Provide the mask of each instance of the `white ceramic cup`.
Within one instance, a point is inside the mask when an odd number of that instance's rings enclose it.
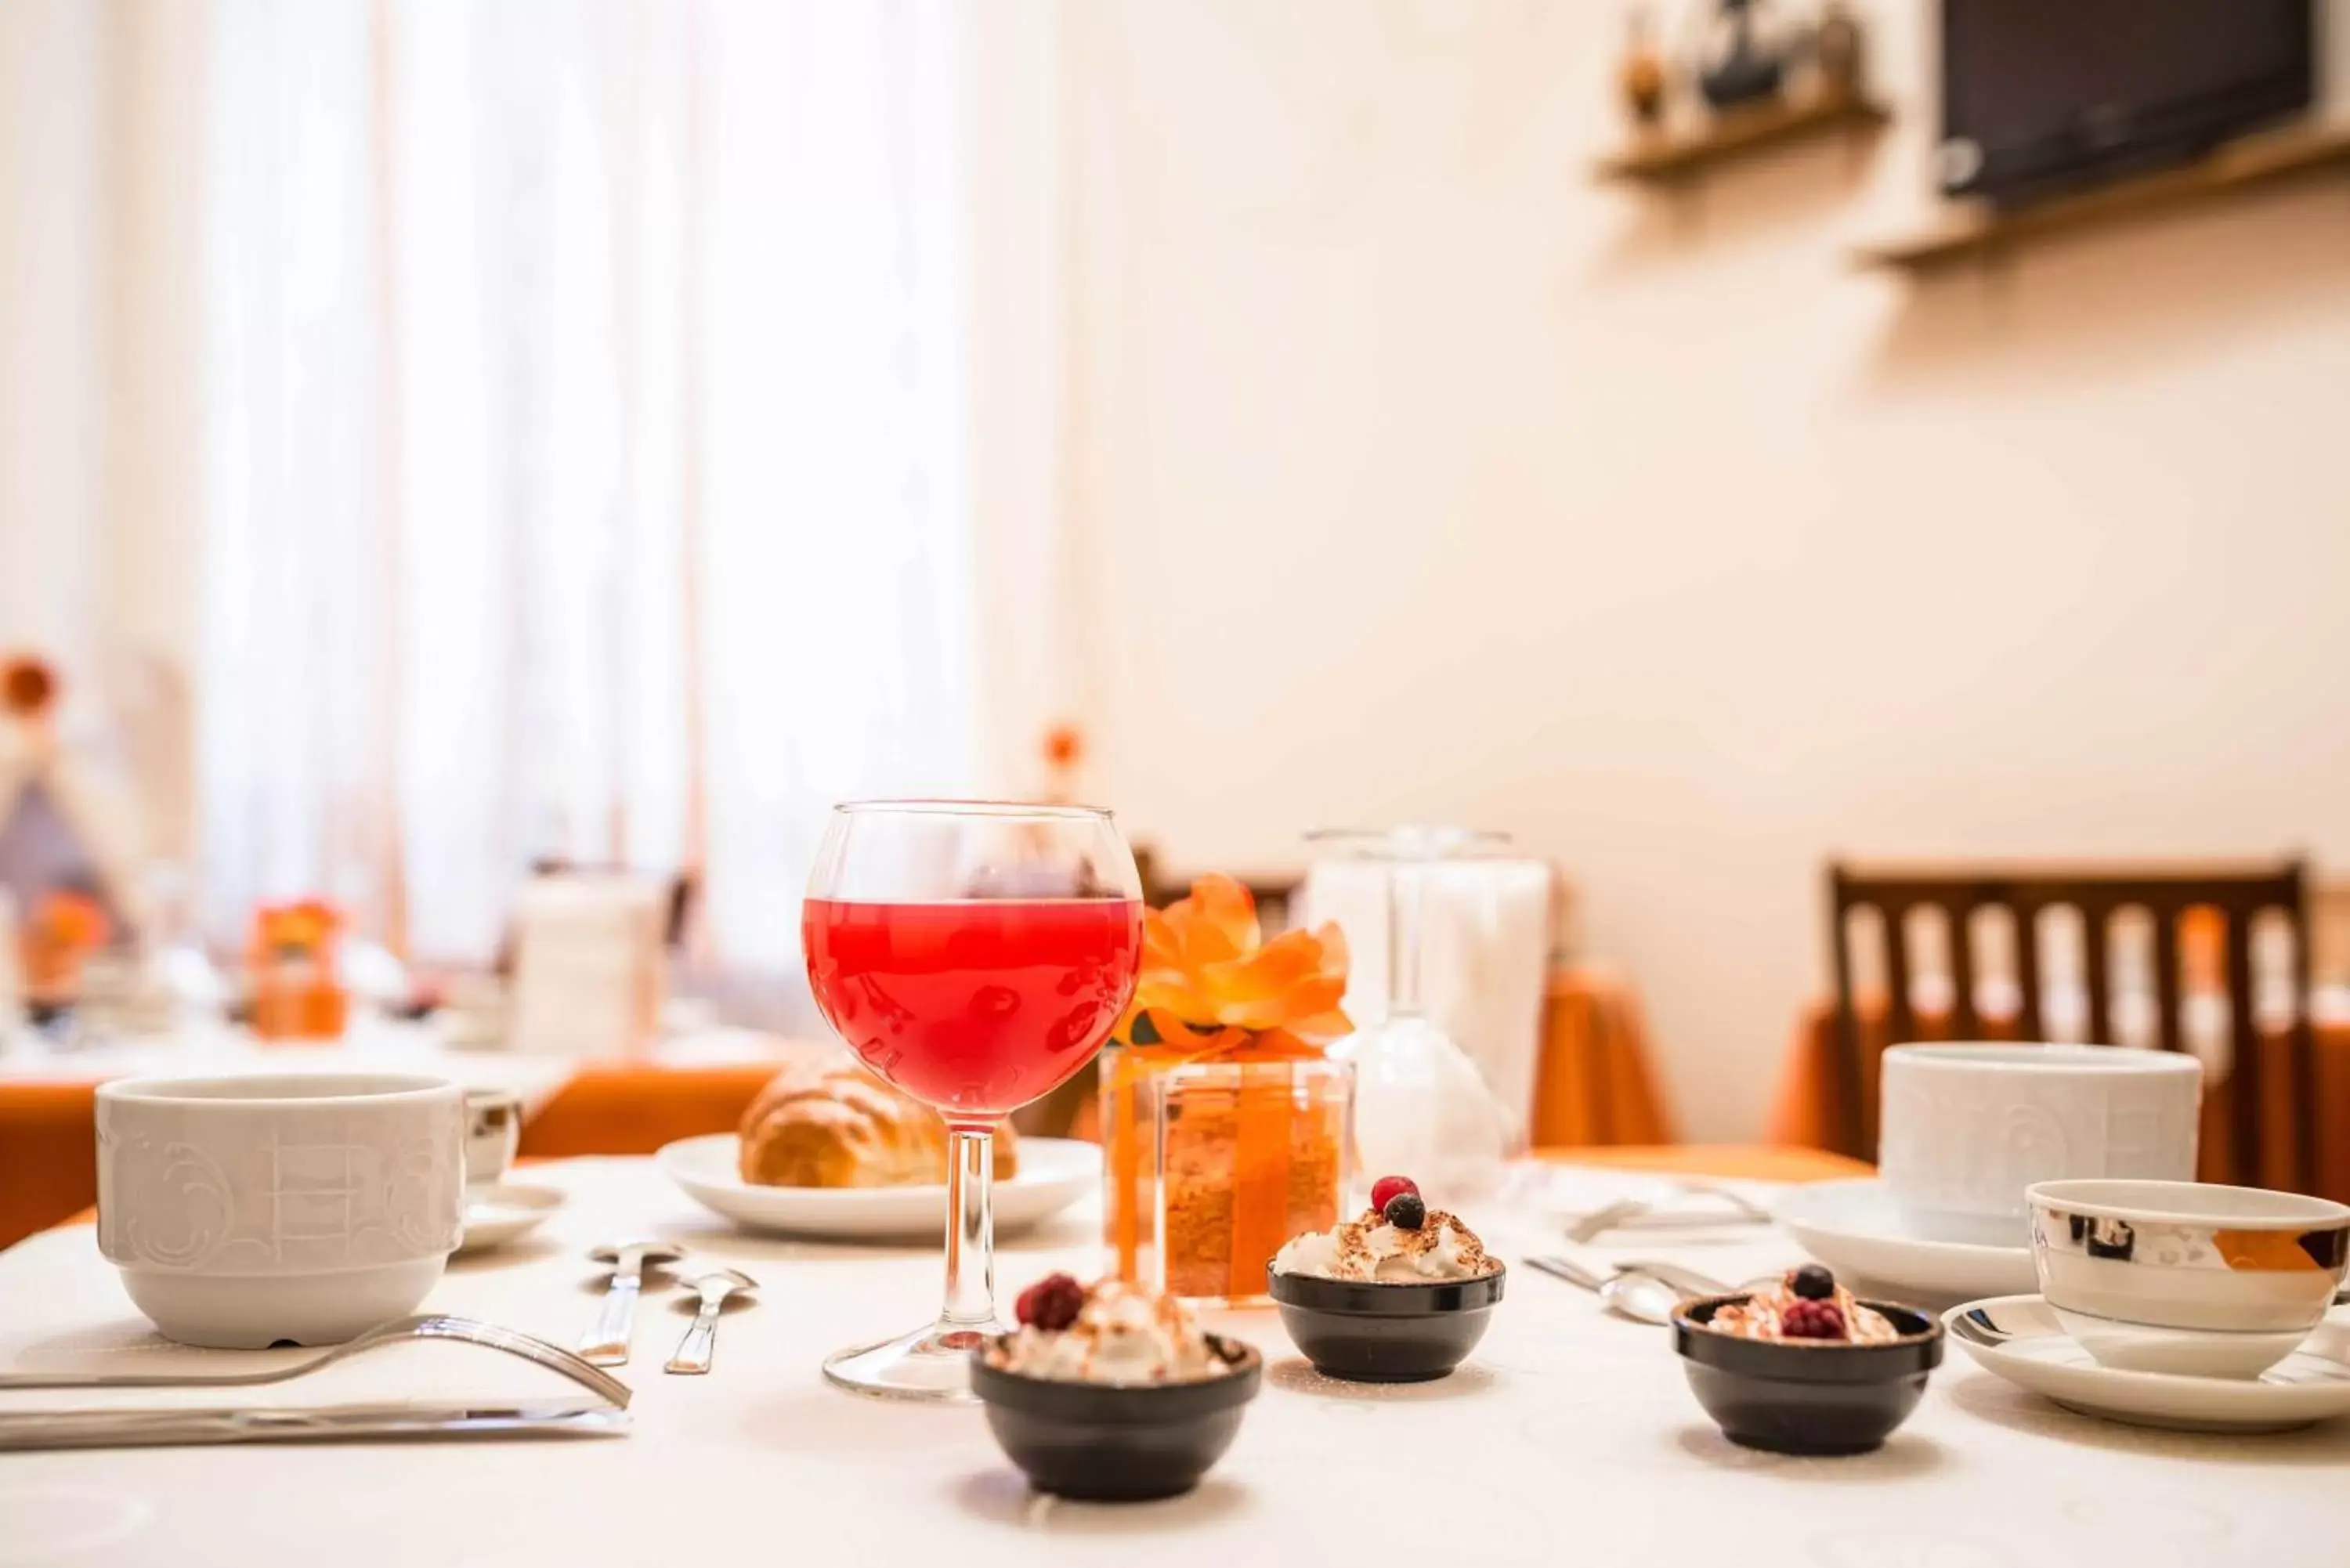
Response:
[[[2023,1248],[2030,1235],[2025,1189],[2038,1181],[2097,1177],[2191,1180],[2196,1171],[2201,1064],[2190,1054],[2100,1046],[1950,1043],[1901,1044],[1887,1051],[1881,1068],[1880,1171],[1905,1228],[1924,1240]]]
[[[517,1153],[522,1124],[522,1103],[519,1096],[508,1090],[475,1087],[463,1093],[467,1124],[464,1164],[467,1187],[480,1190],[502,1180],[512,1166]]]
[[[457,1085],[425,1075],[371,1073],[127,1079],[100,1085],[97,1094],[99,1250],[120,1270],[132,1301],[167,1337],[189,1345],[237,1348],[341,1343],[374,1324],[412,1312],[439,1278],[462,1233],[465,1123],[463,1095]]]
[[[2045,1298],[2068,1334],[2102,1365],[2124,1370],[2202,1376],[2253,1378],[2297,1348],[2324,1318],[2350,1266],[2350,1206],[2314,1197],[2230,1186],[2161,1181],[2068,1180],[2036,1184],[2030,1191],[2033,1260]]]

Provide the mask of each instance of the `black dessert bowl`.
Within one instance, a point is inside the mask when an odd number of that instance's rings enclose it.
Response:
[[[1497,1266],[1493,1272],[1467,1280],[1427,1282],[1360,1282],[1271,1270],[1268,1285],[1290,1337],[1319,1374],[1342,1380],[1379,1383],[1419,1382],[1450,1375],[1485,1335],[1493,1307],[1503,1296],[1506,1269]]]
[[[991,1337],[972,1354],[972,1387],[983,1404],[991,1431],[1007,1456],[1037,1490],[1079,1501],[1135,1501],[1171,1497],[1191,1490],[1229,1448],[1262,1381],[1262,1356],[1253,1346],[1212,1334],[1208,1343],[1226,1369],[1219,1375],[1193,1382],[1126,1386],[1040,1378],[989,1366],[987,1352],[1013,1336]]]
[[[1866,1300],[1858,1303],[1885,1316],[1899,1333],[1898,1340],[1865,1345],[1829,1340],[1743,1338],[1708,1326],[1718,1310],[1748,1298],[1744,1293],[1685,1301],[1673,1314],[1673,1340],[1693,1393],[1729,1439],[1748,1447],[1794,1455],[1854,1455],[1876,1449],[1914,1410],[1944,1352],[1944,1331],[1934,1316],[1897,1303]]]

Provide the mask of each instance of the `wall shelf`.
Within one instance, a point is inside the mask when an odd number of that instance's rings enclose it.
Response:
[[[1926,274],[1970,261],[1985,263],[2042,238],[2138,217],[2294,179],[2327,172],[2350,173],[2350,126],[2326,124],[2264,133],[2229,143],[2195,163],[2003,213],[1986,204],[1956,205],[1946,218],[1918,234],[1861,247],[1853,254],[1856,265]]]
[[[1713,114],[1700,124],[1682,129],[1661,129],[1642,133],[1621,150],[1596,161],[1594,177],[1605,182],[1631,182],[1660,186],[1684,185],[1723,164],[1772,147],[1839,132],[1866,136],[1883,127],[1891,118],[1889,110],[1866,97],[1833,94],[1782,99]]]

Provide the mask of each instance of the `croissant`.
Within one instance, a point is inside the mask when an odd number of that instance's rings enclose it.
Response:
[[[827,1054],[788,1065],[764,1086],[746,1110],[740,1127],[739,1170],[743,1180],[753,1185],[823,1188],[871,1187],[944,1183],[947,1173],[947,1127],[938,1112],[871,1075],[847,1056]],[[1016,1175],[1018,1158],[1015,1136],[1008,1121],[995,1128],[994,1171],[999,1178]]]

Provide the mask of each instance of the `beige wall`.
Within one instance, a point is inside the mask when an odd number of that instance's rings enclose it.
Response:
[[[1845,247],[1919,214],[1928,122],[1924,5],[1876,6],[1898,127],[1856,171],[1834,147],[1786,153],[1722,180],[1680,213],[1589,182],[1588,161],[1618,130],[1607,87],[1621,20],[1617,5],[1108,0],[1071,9],[1071,516],[1082,535],[1098,789],[1188,865],[1278,861],[1312,824],[1441,817],[1507,827],[1566,864],[1582,888],[1589,948],[1627,968],[1646,992],[1687,1134],[1752,1135],[1796,1006],[1822,982],[1818,868],[1829,851],[1913,855],[2312,851],[2350,861],[2350,215],[2338,182],[2060,245],[1994,280],[1962,275],[1920,289],[1848,269]]]

